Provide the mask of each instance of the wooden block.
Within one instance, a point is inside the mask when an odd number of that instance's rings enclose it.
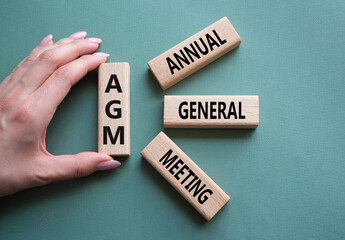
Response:
[[[259,96],[242,96],[220,95],[216,96],[206,95],[202,96],[198,95],[181,96],[172,95],[164,97],[164,127],[167,128],[256,128],[259,123]]]
[[[229,201],[230,197],[209,177],[165,134],[161,131],[146,147],[141,153],[142,156],[167,180],[191,205],[208,221],[213,218],[218,211]]]
[[[98,152],[114,156],[130,156],[130,68],[128,63],[102,63],[99,68],[98,97]]]
[[[168,88],[205,66],[240,45],[241,39],[226,16],[201,31],[148,62],[148,65],[163,90]]]

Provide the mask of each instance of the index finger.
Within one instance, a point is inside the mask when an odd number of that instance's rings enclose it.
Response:
[[[88,38],[90,39],[75,40],[69,43],[61,45],[43,52],[38,58],[32,66],[30,67],[21,81],[22,81],[25,87],[24,92],[30,94],[40,87],[58,68],[74,60],[80,56],[94,52],[98,47],[101,42],[101,39],[95,38]]]

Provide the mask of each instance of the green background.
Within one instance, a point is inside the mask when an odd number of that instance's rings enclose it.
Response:
[[[345,233],[345,1],[339,1],[173,1],[6,1],[2,0],[0,9],[1,49],[0,76],[3,80],[15,65],[29,53],[46,34],[53,33],[55,41],[81,30],[88,31],[88,36],[101,37],[103,41],[100,51],[111,53],[108,62],[129,62],[131,67],[131,157],[121,160],[123,165],[116,170],[96,173],[88,177],[55,183],[42,187],[25,191],[0,199],[0,239],[314,239],[345,239]],[[229,203],[208,223],[140,156],[140,152],[162,129],[188,155],[231,197]],[[164,129],[162,124],[163,112],[163,98],[165,94],[201,94],[260,95],[260,124],[256,130],[232,129]],[[227,16],[243,40],[241,46],[166,91],[162,91],[147,66],[148,61],[224,16]],[[55,155],[97,150],[97,71],[89,74],[73,88],[58,110],[48,129],[47,142],[48,150]]]

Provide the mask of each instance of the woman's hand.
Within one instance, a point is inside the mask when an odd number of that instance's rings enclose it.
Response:
[[[115,168],[121,165],[118,161],[113,160],[110,156],[92,152],[85,152],[74,155],[68,155],[54,156],[47,151],[45,142],[46,130],[58,106],[66,96],[72,86],[88,72],[96,68],[107,59],[108,54],[102,53],[95,53],[102,39],[94,38],[85,38],[87,32],[78,32],[55,43],[52,40],[52,35],[48,35],[12,72],[0,85],[0,196],[11,194],[24,189],[47,184],[53,181],[85,176],[99,170],[106,170]]]

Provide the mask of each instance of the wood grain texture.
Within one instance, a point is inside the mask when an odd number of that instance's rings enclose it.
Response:
[[[253,96],[208,95],[166,95],[164,99],[164,127],[167,128],[256,128],[259,123],[259,96]]]
[[[104,63],[99,66],[98,99],[98,152],[114,156],[130,156],[130,68],[128,63]]]
[[[191,205],[208,221],[213,218],[218,211],[229,201],[230,197],[209,177],[166,135],[161,131],[146,147],[141,153],[142,156],[167,180]]]
[[[160,55],[148,62],[148,65],[163,90],[168,88],[205,66],[240,45],[241,39],[226,16],[211,25]]]

